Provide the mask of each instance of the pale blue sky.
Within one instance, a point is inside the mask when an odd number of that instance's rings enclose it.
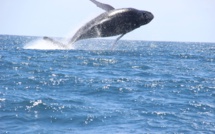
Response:
[[[136,40],[168,41],[183,41],[206,42],[215,42],[215,0],[161,0],[163,1],[155,0],[100,0],[100,2],[107,3],[116,8],[131,7],[152,12],[155,17],[152,22],[124,36],[123,39]],[[0,0],[0,34],[24,35],[37,36],[50,36],[59,37],[72,36],[72,33],[86,22],[95,17],[104,11],[97,7],[88,0]]]

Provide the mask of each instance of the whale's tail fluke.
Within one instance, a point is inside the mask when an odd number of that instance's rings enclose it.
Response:
[[[53,44],[58,46],[62,48],[67,48],[65,49],[69,48],[69,46],[65,44],[63,44],[63,43],[53,39],[54,38],[52,38],[45,36],[44,35],[43,39],[52,43]]]

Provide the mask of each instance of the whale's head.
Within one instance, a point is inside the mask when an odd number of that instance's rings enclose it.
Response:
[[[142,25],[148,24],[150,22],[154,19],[154,15],[150,12],[146,11],[139,11],[140,15],[141,13],[140,17],[140,21]]]

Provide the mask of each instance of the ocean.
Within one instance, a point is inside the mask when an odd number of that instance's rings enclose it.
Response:
[[[82,134],[98,133],[117,134],[122,134],[163,133],[173,133],[177,134],[200,133],[215,134],[215,43],[170,42],[138,41],[120,40],[112,51],[111,45],[114,40],[108,39],[91,39],[78,42],[68,49],[63,49],[58,46],[43,41],[41,37],[18,36],[6,35],[0,35],[0,134],[31,133],[41,134],[45,133]]]

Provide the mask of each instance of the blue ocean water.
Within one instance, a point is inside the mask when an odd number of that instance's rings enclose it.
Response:
[[[38,37],[0,35],[0,133],[88,133],[163,133],[215,133],[215,44],[211,43],[158,42],[136,41],[119,41],[114,50],[110,50],[113,40],[103,40],[95,39],[78,42],[70,49],[62,49],[51,44],[45,43]]]

